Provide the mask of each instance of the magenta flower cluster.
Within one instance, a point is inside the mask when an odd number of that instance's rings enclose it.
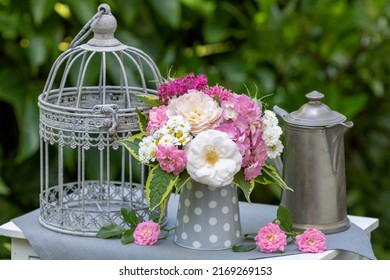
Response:
[[[167,82],[162,84],[158,89],[158,94],[159,100],[164,102],[164,104],[168,104],[168,101],[174,97],[177,97],[181,95],[186,94],[188,90],[193,89],[201,91],[205,89],[207,85],[208,81],[206,76],[201,74],[196,76],[192,73],[190,73],[185,75],[185,76],[181,78],[173,79]]]
[[[254,238],[258,247],[259,247],[260,251],[267,253],[278,252],[283,252],[284,248],[287,244],[287,236],[278,224],[270,223],[260,229],[258,233]],[[319,253],[323,252],[326,248],[326,238],[324,234],[320,231],[316,229],[311,228],[304,231],[303,233],[296,236],[295,243],[300,251],[305,252],[315,253]]]

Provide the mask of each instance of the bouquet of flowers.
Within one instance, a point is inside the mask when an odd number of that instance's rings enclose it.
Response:
[[[170,195],[175,190],[178,194],[188,180],[192,179],[198,182],[216,188],[228,185],[232,183],[241,189],[246,198],[250,203],[250,195],[256,183],[265,184],[275,183],[285,189],[291,189],[286,185],[272,165],[267,163],[267,159],[273,159],[282,153],[283,147],[280,138],[282,131],[278,124],[278,120],[273,112],[268,110],[263,110],[262,101],[244,94],[237,94],[219,85],[209,86],[206,76],[190,73],[181,78],[169,79],[159,87],[157,96],[149,94],[141,94],[137,95],[143,102],[152,107],[147,116],[138,111],[140,132],[126,139],[120,141],[137,160],[150,167],[146,184],[146,193],[148,201],[152,210],[160,206],[163,214]]]

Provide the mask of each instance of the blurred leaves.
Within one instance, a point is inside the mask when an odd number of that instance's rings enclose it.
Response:
[[[386,234],[390,228],[390,213],[387,209],[390,186],[388,171],[390,156],[386,151],[390,148],[390,79],[390,2],[386,0],[325,0],[321,1],[249,0],[236,1],[226,0],[172,0],[168,1],[146,0],[106,0],[118,22],[116,37],[127,45],[141,48],[153,58],[165,77],[171,68],[171,75],[178,76],[188,72],[203,73],[207,75],[211,83],[217,83],[233,89],[237,92],[247,92],[244,84],[253,90],[255,84],[261,95],[273,94],[269,100],[268,109],[276,104],[290,112],[296,110],[306,102],[305,94],[313,90],[320,91],[325,94],[324,102],[332,109],[346,115],[347,119],[354,122],[354,126],[345,136],[346,167],[349,213],[354,214],[381,217],[381,226],[373,235],[374,246],[379,258],[390,258],[390,242]],[[96,0],[22,0],[24,1],[0,1],[0,53],[2,60],[0,71],[0,128],[2,132],[0,144],[0,207],[4,219],[38,207],[39,177],[38,113],[37,98],[42,90],[53,62],[96,11],[101,2]],[[265,188],[255,187],[251,200],[255,202],[278,203],[278,198]],[[66,170],[72,171],[72,161],[74,154],[66,156]],[[112,80],[115,80],[115,69],[109,69]],[[90,75],[93,79],[95,66],[92,62]]]
[[[10,190],[8,186],[5,183],[1,177],[0,178],[0,195],[4,195],[9,194]]]
[[[180,26],[181,14],[181,9],[180,0],[173,0],[161,2],[160,0],[149,0],[149,1],[151,5],[154,9],[156,13],[162,17],[165,22],[174,29],[176,29]]]

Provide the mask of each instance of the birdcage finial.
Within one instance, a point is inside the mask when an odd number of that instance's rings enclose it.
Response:
[[[115,18],[111,13],[109,5],[105,4],[101,4],[98,8],[98,13],[101,13],[101,16],[96,18],[91,24],[91,29],[94,34],[94,37],[88,41],[88,45],[99,47],[110,47],[117,46],[121,44],[118,40],[114,38],[114,33],[117,27],[117,22]]]

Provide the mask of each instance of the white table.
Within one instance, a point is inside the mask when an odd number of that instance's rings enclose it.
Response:
[[[39,259],[38,254],[33,249],[24,235],[21,229],[15,225],[12,221],[10,221],[0,226],[0,235],[10,237],[12,241],[12,246],[11,259],[16,260],[24,260]],[[319,260],[342,259],[362,259],[359,255],[350,252],[338,250],[329,250],[322,253],[314,254],[304,254],[290,255],[270,258],[270,260]],[[379,227],[379,219],[375,218],[348,215],[350,221],[364,230],[368,237],[370,237],[372,231]]]

